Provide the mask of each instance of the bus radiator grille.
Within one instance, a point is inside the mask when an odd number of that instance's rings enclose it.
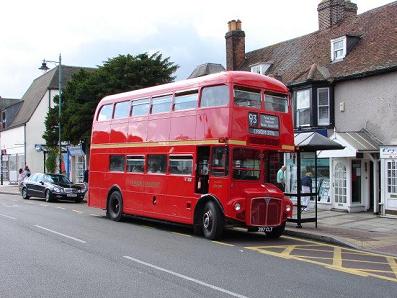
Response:
[[[270,198],[257,198],[252,200],[251,207],[251,225],[262,226],[274,226],[280,224],[281,206],[281,200]]]

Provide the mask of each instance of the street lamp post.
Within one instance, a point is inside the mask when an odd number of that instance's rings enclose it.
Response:
[[[47,62],[58,64],[58,88],[59,92],[58,115],[58,133],[59,153],[59,174],[62,174],[61,161],[62,163],[62,156],[61,135],[61,111],[62,103],[61,99],[62,87],[61,83],[62,79],[62,69],[61,58],[61,54],[59,54],[59,60],[57,61],[46,60],[44,59],[40,68],[38,69],[46,71],[49,69],[46,64],[47,64]]]

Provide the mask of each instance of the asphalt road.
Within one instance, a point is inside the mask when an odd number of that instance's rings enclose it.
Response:
[[[52,203],[32,199],[25,202],[20,196],[0,195],[0,297],[209,297],[389,297],[397,297],[397,282],[366,275],[360,275],[344,270],[337,270],[295,258],[286,258],[273,252],[265,253],[265,248],[290,247],[291,242],[295,248],[300,240],[284,237],[278,240],[266,239],[264,235],[235,231],[227,231],[223,240],[216,242],[193,236],[190,229],[182,226],[150,221],[129,217],[123,222],[118,223],[105,219],[105,211],[89,208],[84,204],[62,202]],[[397,274],[397,266],[390,265],[391,274]]]

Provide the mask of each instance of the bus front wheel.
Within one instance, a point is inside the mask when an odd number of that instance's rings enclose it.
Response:
[[[222,235],[224,226],[224,219],[221,211],[219,207],[212,201],[208,201],[205,205],[202,214],[201,224],[204,236],[208,239],[213,240],[218,238]]]
[[[108,201],[107,208],[107,214],[108,218],[114,221],[120,221],[122,217],[123,203],[121,193],[118,191],[113,191],[110,196]]]

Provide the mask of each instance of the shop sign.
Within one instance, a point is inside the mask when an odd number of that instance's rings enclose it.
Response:
[[[397,158],[397,146],[381,146],[380,149],[380,157],[381,159],[394,158],[392,159]]]

